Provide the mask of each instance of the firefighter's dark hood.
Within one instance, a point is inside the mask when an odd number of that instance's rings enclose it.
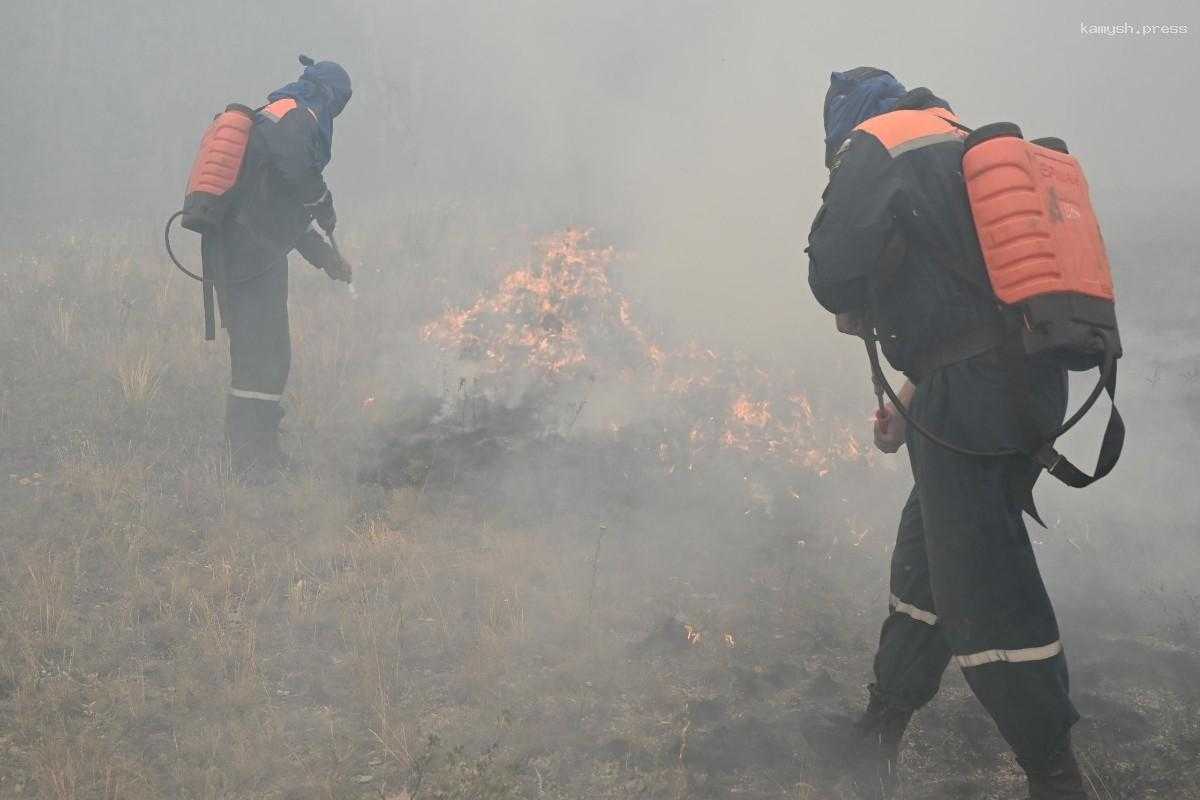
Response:
[[[874,67],[858,67],[847,72],[831,72],[830,85],[824,104],[824,119],[826,154],[826,167],[832,163],[834,153],[855,127],[867,119],[891,111],[906,92],[905,87],[888,72]]]
[[[352,94],[351,79],[345,69],[335,62],[329,61],[316,62],[303,54],[299,60],[305,68],[298,80],[281,87],[267,96],[270,102],[285,98],[291,98],[312,111],[316,118],[321,131],[324,146],[323,159],[326,164],[330,160],[333,132],[333,118],[339,115],[349,101]]]

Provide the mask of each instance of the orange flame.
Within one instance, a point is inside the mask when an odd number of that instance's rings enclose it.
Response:
[[[609,281],[614,248],[591,248],[589,231],[571,229],[538,242],[539,259],[504,276],[497,289],[464,309],[451,309],[421,329],[422,338],[477,365],[484,373],[501,379],[520,368],[554,386],[603,378],[630,384],[630,392],[648,390],[658,395],[674,417],[692,418],[678,447],[661,444],[658,453],[660,462],[673,461],[673,454],[686,448],[689,469],[696,458],[713,447],[732,449],[765,458],[774,458],[824,476],[835,462],[869,460],[874,454],[863,447],[845,423],[819,424],[804,392],[780,390],[780,381],[743,356],[727,358],[694,342],[675,350],[654,339],[636,320],[634,304]],[[602,427],[616,433],[622,428],[619,422],[599,420]],[[712,416],[713,408],[725,408],[721,416]]]

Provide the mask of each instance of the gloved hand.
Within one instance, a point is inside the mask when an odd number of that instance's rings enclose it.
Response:
[[[836,315],[836,325],[838,332],[861,337],[865,337],[867,333],[864,317],[861,312],[844,312]]]
[[[877,410],[875,416],[873,430],[875,446],[882,452],[890,454],[897,452],[904,443],[907,424],[905,420],[896,410],[894,405],[889,402],[884,407]]]
[[[326,190],[322,197],[308,207],[315,221],[326,234],[332,233],[336,227],[337,217],[333,204],[332,191]]]
[[[328,276],[333,280],[351,283],[353,275],[352,265],[347,260],[335,253],[333,258],[326,264],[325,269]]]
[[[906,441],[907,422],[904,416],[900,414],[893,403],[889,402],[878,409],[875,414],[873,429],[873,436],[876,447],[883,453],[896,453]],[[915,385],[910,381],[906,381],[899,391],[898,396],[902,404],[907,408],[911,408],[916,389]]]

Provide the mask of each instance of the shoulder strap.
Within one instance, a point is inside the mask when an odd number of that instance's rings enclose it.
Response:
[[[278,122],[285,115],[296,108],[298,104],[296,100],[292,98],[281,98],[261,108],[259,113],[274,122]]]
[[[1074,488],[1084,488],[1106,476],[1115,466],[1122,452],[1125,435],[1125,427],[1121,416],[1115,405],[1117,370],[1116,357],[1107,341],[1101,379],[1103,390],[1110,398],[1111,408],[1095,469],[1091,475],[1085,473],[1054,448],[1054,439],[1071,426],[1090,408],[1100,390],[1099,386],[1083,404],[1078,412],[1057,431],[1049,434],[1038,429],[1034,419],[1031,390],[1029,384],[1025,349],[1020,328],[1019,315],[1007,313],[1005,341],[1001,351],[1006,373],[1006,382],[1011,406],[1016,417],[1022,438],[1022,449],[1059,481]]]
[[[899,109],[866,119],[853,130],[868,133],[878,140],[892,156],[897,156],[913,148],[936,143],[951,135],[948,125],[954,127],[955,123],[944,115],[929,109]],[[956,132],[954,138],[962,138]]]
[[[1121,416],[1115,405],[1116,373],[1116,365],[1113,361],[1109,378],[1105,383],[1105,390],[1113,404],[1102,440],[1096,466],[1092,474],[1085,473],[1054,448],[1050,442],[1045,443],[1034,455],[1035,460],[1044,467],[1053,476],[1065,484],[1074,488],[1084,488],[1106,476],[1115,467],[1123,449],[1125,434],[1125,427]]]

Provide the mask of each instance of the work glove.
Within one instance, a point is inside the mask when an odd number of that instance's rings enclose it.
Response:
[[[838,332],[845,334],[862,337],[866,336],[867,332],[864,315],[860,312],[844,312],[836,315],[836,325]]]
[[[352,282],[353,272],[352,265],[343,257],[335,252],[332,258],[326,263],[325,270],[327,274],[332,280],[344,282],[348,284]]]
[[[330,278],[335,280],[350,281],[352,272],[350,264],[343,259],[333,246],[330,240],[326,239],[317,228],[310,225],[300,236],[295,243],[295,247],[304,258],[316,268],[325,271]]]
[[[905,441],[907,423],[890,402],[877,410],[874,417],[873,432],[874,443],[881,452],[889,454],[897,452]]]
[[[319,227],[327,234],[332,233],[336,226],[337,218],[333,203],[332,193],[327,189],[323,195],[315,202],[306,206]]]

